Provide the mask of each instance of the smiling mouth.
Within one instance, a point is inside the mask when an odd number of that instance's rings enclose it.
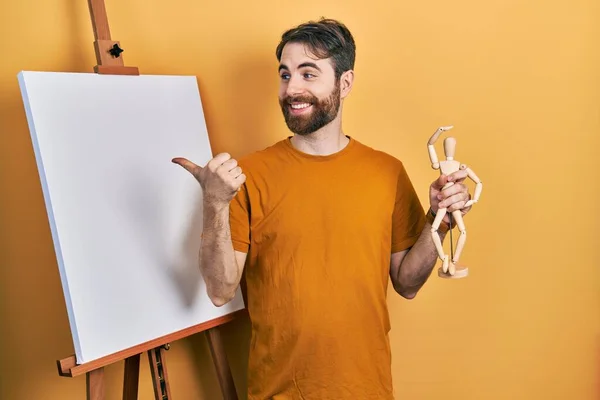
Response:
[[[313,104],[304,102],[305,103],[293,103],[289,104],[290,109],[294,112],[302,112],[309,108]]]
[[[291,108],[296,109],[301,109],[309,107],[312,104],[308,103],[292,103],[294,104],[290,104]]]

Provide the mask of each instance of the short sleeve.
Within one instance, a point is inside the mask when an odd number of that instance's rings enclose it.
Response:
[[[230,202],[230,228],[234,250],[246,253],[248,252],[250,243],[250,205],[246,182],[241,186],[240,190]]]
[[[425,224],[426,218],[424,210],[412,183],[403,165],[401,165],[398,173],[396,193],[392,222],[392,253],[403,251],[411,247],[417,240],[421,234]]]

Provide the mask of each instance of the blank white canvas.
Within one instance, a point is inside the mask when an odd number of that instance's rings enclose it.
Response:
[[[194,76],[123,76],[86,73],[21,72],[18,76],[43,192],[78,363],[88,362],[157,338],[228,314],[245,307],[239,289],[235,299],[223,307],[216,307],[211,303],[198,267],[198,255],[202,225],[202,190],[198,182],[185,170],[170,160],[181,155],[203,166],[212,156],[198,86]]]

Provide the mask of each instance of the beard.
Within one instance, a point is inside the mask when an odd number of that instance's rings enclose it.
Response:
[[[326,99],[319,99],[313,95],[291,96],[287,96],[279,101],[281,109],[283,113],[285,121],[289,129],[294,133],[300,135],[308,135],[316,131],[329,123],[336,118],[340,105],[340,83],[337,82],[331,94]],[[311,105],[311,109],[310,113],[299,115],[293,115],[290,110],[290,104],[295,102],[302,103],[307,103]]]

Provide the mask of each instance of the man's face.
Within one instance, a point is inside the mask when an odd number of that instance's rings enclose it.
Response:
[[[283,50],[279,69],[280,79],[279,102],[288,128],[293,132],[300,135],[307,135],[312,133],[326,125],[337,117],[340,105],[340,82],[335,77],[333,66],[328,59],[321,60],[317,59],[306,50],[303,44],[295,43],[288,43]]]

